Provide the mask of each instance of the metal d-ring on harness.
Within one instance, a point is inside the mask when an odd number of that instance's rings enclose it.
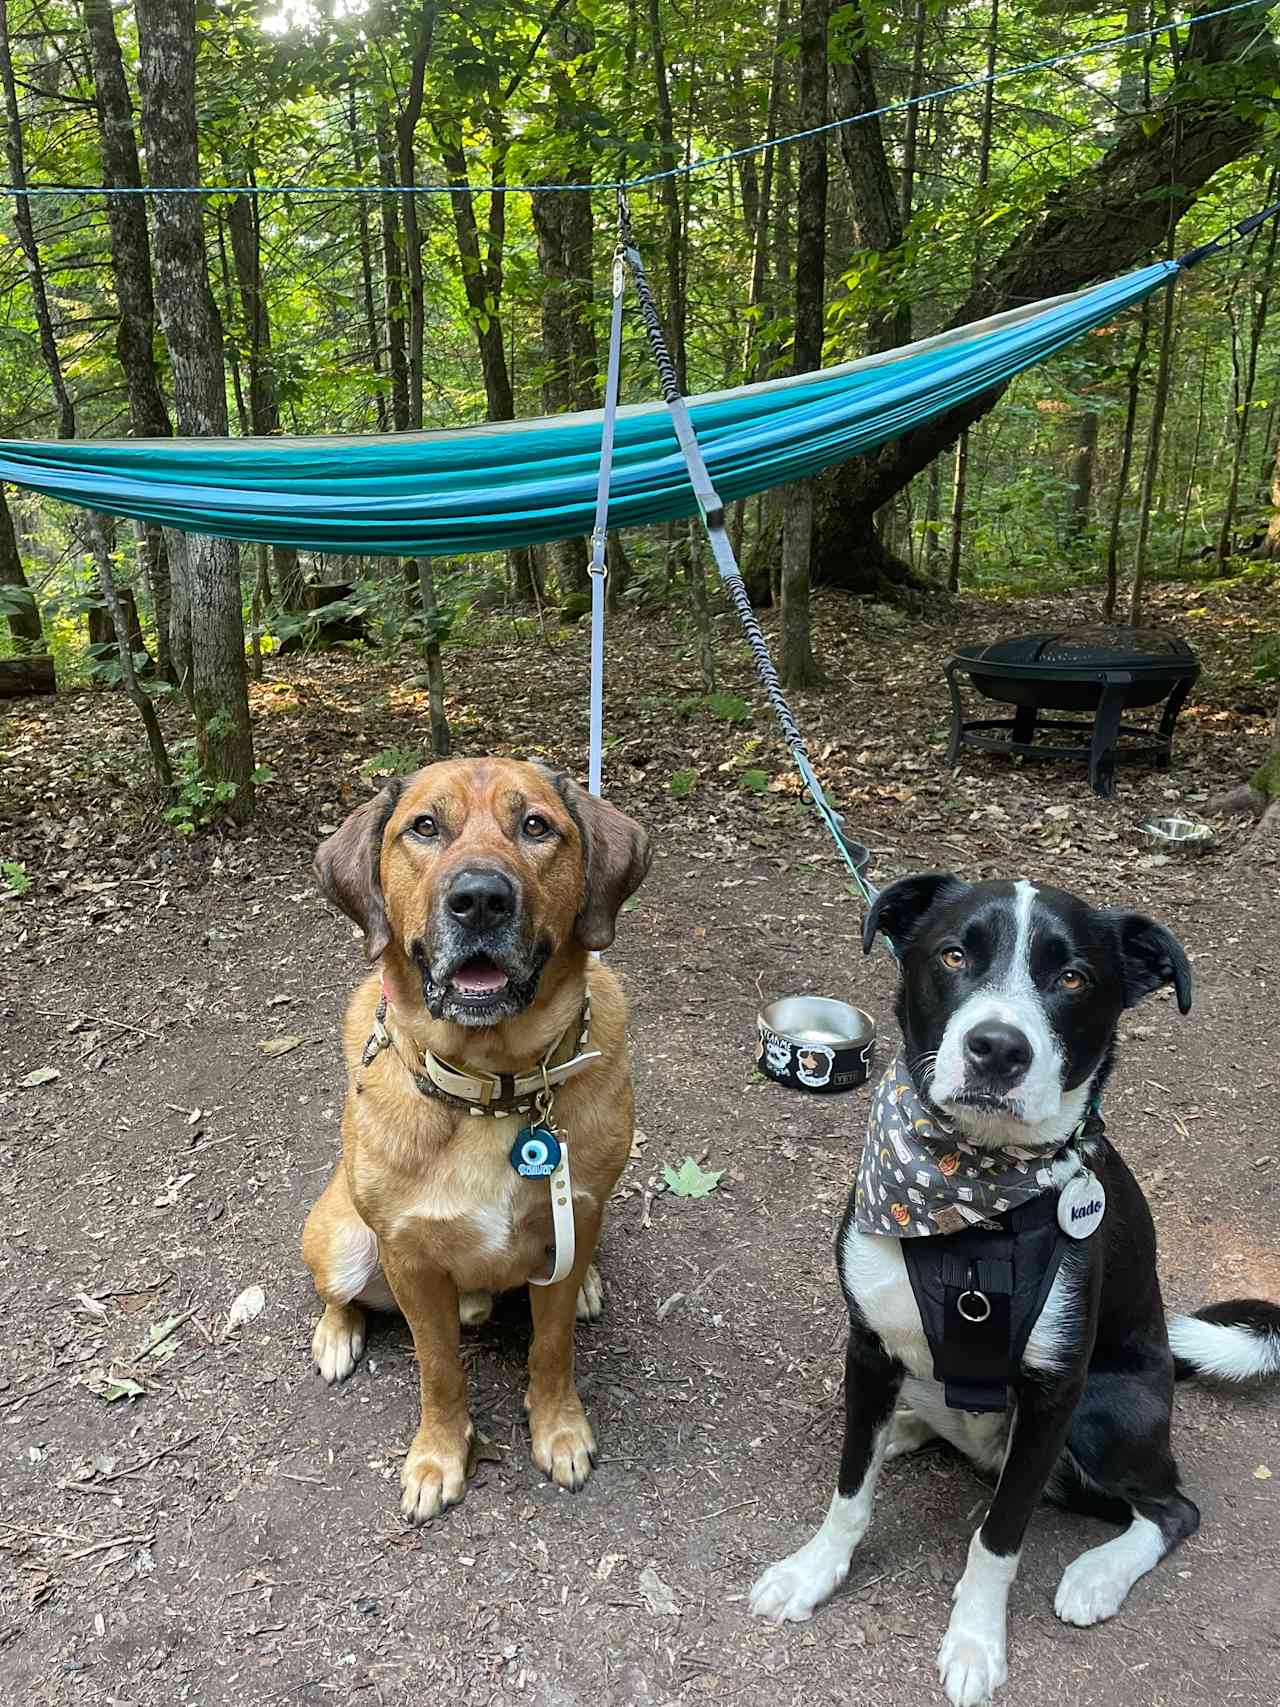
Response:
[[[877,892],[865,875],[867,850],[846,836],[840,818],[828,800],[814,772],[802,736],[782,690],[764,635],[753,612],[725,524],[724,506],[714,488],[677,377],[644,266],[635,243],[625,191],[618,190],[618,241],[612,273],[613,307],[602,441],[602,459],[593,542],[592,669],[591,692],[591,788],[598,794],[601,735],[599,716],[603,663],[603,562],[616,406],[622,296],[622,261],[630,271],[665,399],[721,580],[742,624],[755,667],[808,796],[817,809],[864,901],[870,906]]]

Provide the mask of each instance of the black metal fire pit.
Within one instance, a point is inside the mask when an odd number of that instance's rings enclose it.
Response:
[[[1084,760],[1088,763],[1090,784],[1102,797],[1112,796],[1116,757],[1150,756],[1161,769],[1170,765],[1172,735],[1177,715],[1200,671],[1199,659],[1183,640],[1162,630],[1095,626],[1002,639],[993,644],[962,646],[944,665],[954,707],[947,763],[954,765],[963,746],[1030,757]],[[1015,706],[1013,718],[965,719],[958,677],[967,676],[979,695]],[[1122,722],[1123,711],[1164,704],[1155,730]],[[1073,746],[1035,739],[1041,731],[1068,731],[1090,738]],[[1039,717],[1045,709],[1093,713],[1093,723]]]

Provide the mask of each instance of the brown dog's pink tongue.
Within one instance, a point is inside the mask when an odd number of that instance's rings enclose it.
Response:
[[[477,994],[494,993],[508,984],[508,976],[493,962],[485,956],[476,956],[466,961],[455,970],[450,981],[453,985],[464,992]]]

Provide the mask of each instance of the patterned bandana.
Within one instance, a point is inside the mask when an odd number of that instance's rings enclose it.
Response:
[[[885,1073],[874,1094],[855,1191],[855,1226],[862,1232],[908,1238],[954,1233],[978,1225],[1036,1198],[1054,1185],[1052,1164],[1058,1155],[1011,1147],[992,1151],[973,1146],[944,1122],[939,1114],[921,1099],[900,1056]]]

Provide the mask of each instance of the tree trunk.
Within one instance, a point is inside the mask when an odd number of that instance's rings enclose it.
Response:
[[[226,212],[238,292],[244,321],[249,378],[249,418],[253,435],[272,436],[280,431],[280,407],[273,363],[269,312],[261,268],[260,203],[258,197],[236,196],[228,200]],[[271,548],[276,592],[282,609],[293,612],[305,609],[306,588],[296,547],[275,544]],[[252,167],[245,174],[251,184],[255,181]]]
[[[425,0],[417,17],[413,55],[406,98],[395,124],[399,181],[406,188],[402,198],[402,219],[409,302],[408,374],[410,419],[414,428],[420,429],[423,421],[424,299],[422,264],[422,240],[418,218],[418,199],[411,189],[416,183],[416,132],[423,104],[426,65],[430,55],[436,16],[436,0]]]
[[[104,593],[102,607],[90,607],[88,614],[90,650],[99,662],[105,662],[118,645],[113,603]],[[136,660],[141,654],[145,660],[141,667],[143,673],[151,673],[154,667],[147,650],[135,597],[131,587],[116,587],[115,597],[122,609],[131,657]],[[96,535],[100,532],[110,545],[109,524],[97,512],[86,512],[90,519],[88,528],[91,547],[96,551]]]
[[[235,790],[226,804],[229,817],[242,822],[252,817],[254,804],[253,745],[248,706],[238,548],[230,541],[191,535],[188,544],[187,592],[189,601],[192,694],[199,765],[208,782]],[[172,364],[175,410],[181,431],[188,436],[226,437],[228,428],[223,363],[222,328],[209,284],[200,199],[192,195],[156,195],[153,199],[155,223],[155,298]],[[193,185],[199,183],[195,91],[195,0],[135,0],[140,56],[141,125],[150,181],[160,185]]]
[[[900,186],[900,218],[904,233],[910,222],[913,207],[920,107],[914,104],[909,106],[905,116],[903,150]],[[911,72],[909,90],[910,102],[918,102],[924,88],[924,56],[928,17],[928,0],[915,0]]]
[[[395,431],[407,430],[410,422],[410,396],[405,334],[403,265],[398,200],[393,193],[379,196],[388,363],[391,382],[391,421]],[[385,120],[378,125],[377,142],[380,182],[389,186],[396,182],[395,153]]]
[[[427,638],[426,647],[430,730],[433,756],[438,759],[447,757],[451,749],[451,733],[445,708],[445,690],[440,637],[440,618],[431,559],[422,557],[416,559],[423,616]]]
[[[32,216],[29,197],[17,196],[14,216],[33,294],[41,351],[58,405],[59,437],[70,438],[76,434],[75,412],[65,384]],[[92,509],[86,513],[96,555],[101,556],[100,571],[104,594],[113,613],[122,673],[132,700],[139,710],[154,757],[158,750],[157,772],[167,778],[169,765],[151,703],[137,682],[132,653],[132,640],[122,601],[116,591],[105,546],[106,534],[103,518]],[[7,122],[7,156],[14,185],[20,187],[26,183],[22,125],[13,70],[6,0],[0,0],[0,77],[3,81]],[[98,553],[98,542],[103,541],[103,551]],[[132,620],[137,626],[136,608]]]
[[[941,546],[940,533],[941,499],[941,469],[939,459],[934,459],[929,466],[927,474],[927,489],[925,515],[925,537],[923,557],[924,574],[929,578],[935,577]]]
[[[991,0],[987,34],[986,77],[983,92],[979,141],[976,212],[979,235],[975,241],[971,278],[973,287],[978,287],[982,276],[981,228],[986,209],[986,192],[989,184],[994,95],[994,78],[998,42],[999,0]],[[948,590],[953,593],[959,591],[965,514],[970,437],[967,428],[960,435],[956,445],[948,577]]]
[[[948,590],[953,593],[959,591],[963,535],[963,525],[967,484],[969,435],[966,429],[957,441],[955,451],[949,536],[948,577],[947,582]]]
[[[821,367],[824,322],[825,233],[827,189],[826,137],[817,136],[798,143],[798,168],[793,372],[799,374]],[[812,651],[810,612],[810,565],[814,512],[813,481],[793,481],[784,491],[781,582],[782,680],[793,688],[803,688],[822,679]],[[823,126],[827,121],[828,39],[828,0],[799,0],[799,120],[805,131]]]
[[[1175,573],[1180,573],[1184,562],[1191,501],[1197,477],[1204,424],[1209,363],[1213,342],[1211,326],[1206,326],[1201,357],[1195,422],[1191,450],[1182,503]]]
[[[119,313],[116,347],[128,394],[131,433],[140,438],[168,438],[172,430],[155,360],[156,315],[152,289],[152,267],[145,198],[133,193],[105,197],[116,299]],[[92,66],[103,183],[110,188],[137,189],[142,181],[130,95],[110,0],[81,0]],[[171,642],[171,569],[164,530],[145,522],[137,528],[138,555],[151,592],[159,673],[167,680],[176,681]]]
[[[173,778],[163,736],[152,701],[142,687],[135,668],[133,647],[134,639],[130,632],[130,615],[115,583],[106,526],[98,513],[91,510],[86,513],[92,550],[97,567],[101,592],[110,612],[125,690],[138,712],[145,730],[159,789],[166,795],[172,790]],[[136,625],[136,609],[131,618]]]
[[[884,257],[882,275],[884,286],[894,294],[891,305],[868,316],[866,353],[880,353],[909,342],[913,332],[910,306],[893,285],[903,241],[903,219],[878,119],[856,124],[844,126],[838,133],[851,196],[856,245]],[[851,16],[851,27],[856,33],[840,43],[840,56],[831,71],[838,117],[874,112],[879,105],[865,15],[859,7]]]
[[[531,199],[543,284],[541,308],[544,370],[543,409],[549,414],[596,405],[598,378],[593,337],[590,333],[591,279],[591,209],[587,193],[535,192]],[[586,592],[589,586],[587,541],[581,538],[552,542],[549,549],[562,599],[572,592]]]
[[[1267,320],[1280,225],[1280,219],[1272,219],[1260,281],[1252,302],[1250,337],[1241,395],[1238,400],[1235,439],[1227,496],[1223,508],[1217,550],[1217,562],[1223,565],[1232,553],[1234,529],[1242,467],[1246,459],[1254,391],[1256,382],[1260,344]],[[1280,173],[1273,170],[1268,186],[1267,201],[1273,201],[1280,181]]]
[[[1141,625],[1147,552],[1155,497],[1156,480],[1159,466],[1173,352],[1175,312],[1178,300],[1176,282],[1171,282],[1165,289],[1165,300],[1162,320],[1159,359],[1142,485],[1139,501],[1138,535],[1136,544],[1128,621],[1131,628]]]
[[[1077,421],[1076,443],[1073,451],[1069,480],[1071,488],[1067,520],[1066,535],[1069,542],[1079,541],[1089,528],[1092,516],[1094,469],[1099,427],[1099,414],[1097,408],[1087,403]]]
[[[357,231],[363,305],[370,363],[376,384],[376,405],[378,431],[385,432],[389,425],[388,403],[380,382],[383,370],[381,344],[375,301],[372,244],[367,196],[359,195],[354,198],[358,224]],[[353,167],[357,184],[363,182],[365,162],[359,134],[355,84],[348,87],[346,112]]]
[[[31,592],[23,566],[15,529],[3,487],[0,485],[0,591],[4,591],[4,610],[15,649],[18,653],[44,653],[45,645],[40,611]]]
[[[1061,186],[968,294],[948,323],[955,327],[1028,302],[1077,289],[1094,278],[1120,274],[1162,240],[1170,218],[1180,218],[1218,169],[1253,149],[1260,133],[1262,105],[1244,97],[1246,90],[1270,84],[1278,63],[1274,42],[1246,12],[1192,24],[1182,58],[1162,108],[1125,124],[1104,157]],[[849,560],[847,539],[864,535],[870,518],[965,429],[993,409],[1006,387],[999,385],[924,424],[872,454],[856,458],[821,478],[815,567],[830,584],[860,589],[863,580]]]
[[[763,312],[767,276],[769,229],[773,197],[773,186],[776,149],[770,147],[764,154],[752,232],[752,255],[742,359],[744,381],[762,377],[759,363],[753,358],[760,316]],[[771,141],[776,137],[782,96],[784,62],[782,48],[787,16],[787,0],[777,0],[766,124],[766,140]],[[740,540],[734,549],[740,550]]]
[[[1280,705],[1278,705],[1268,752],[1262,763],[1247,782],[1210,801],[1207,810],[1212,814],[1250,816],[1259,821],[1260,830],[1280,827]]]
[[[688,394],[686,339],[686,305],[681,266],[682,224],[679,198],[675,178],[665,176],[657,187],[665,218],[666,330],[668,346],[675,368],[677,383],[682,394]],[[668,172],[679,164],[675,140],[674,119],[669,87],[659,0],[648,0],[649,44],[652,64],[659,145],[658,166]]]
[[[63,376],[33,221],[31,198],[19,193],[14,198],[13,220],[18,234],[35,310],[40,350],[54,396],[58,418],[58,437],[65,439],[75,437],[74,409]],[[23,131],[12,59],[7,0],[0,0],[0,80],[3,84],[6,121],[6,150],[11,182],[20,192],[26,185]]]
[[[1280,438],[1276,446],[1273,474],[1270,494],[1272,510],[1264,543],[1264,555],[1271,559],[1280,559]]]
[[[462,278],[479,355],[486,399],[486,417],[490,422],[514,419],[514,397],[502,332],[501,306],[505,261],[505,194],[495,191],[490,199],[486,255],[482,257],[472,192],[466,187],[450,195]],[[451,184],[467,185],[470,178],[460,130],[451,119],[441,115],[432,125],[446,175]],[[511,548],[506,553],[509,576],[517,598],[532,603],[538,598],[532,556],[527,548]],[[505,145],[496,149],[491,181],[502,182],[505,167]]]
[[[1141,305],[1138,340],[1127,378],[1127,394],[1126,417],[1123,431],[1121,461],[1113,495],[1106,556],[1106,587],[1102,610],[1103,621],[1109,623],[1114,620],[1118,589],[1119,537],[1132,463],[1137,413],[1141,391],[1142,372],[1145,363],[1150,327],[1150,298]]]

